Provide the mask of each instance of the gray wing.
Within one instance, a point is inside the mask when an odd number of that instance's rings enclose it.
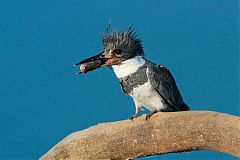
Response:
[[[172,75],[169,70],[165,67],[161,65],[157,65],[150,62],[149,61],[148,73],[148,77],[152,86],[169,104],[177,110],[181,110],[182,105],[184,104],[183,99],[178,89],[175,81]]]

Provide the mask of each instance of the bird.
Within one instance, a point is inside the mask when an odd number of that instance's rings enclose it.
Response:
[[[143,107],[150,111],[150,113],[146,115],[146,120],[150,119],[151,116],[158,112],[169,112],[186,111],[190,110],[189,106],[184,102],[181,94],[178,88],[175,80],[171,73],[164,65],[160,64],[156,64],[146,59],[143,48],[142,42],[136,35],[135,30],[130,27],[126,30],[122,31],[110,31],[109,27],[108,25],[107,31],[102,38],[103,47],[101,53],[80,62],[75,65],[80,67],[80,73],[85,73],[91,70],[106,66],[112,69],[115,74],[124,93],[132,98],[135,105],[135,113],[128,119],[132,120],[138,117],[141,108]]]

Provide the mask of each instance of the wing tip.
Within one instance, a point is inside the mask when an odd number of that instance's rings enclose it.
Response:
[[[190,108],[186,103],[183,103],[181,106],[181,110],[183,111],[187,111],[191,109]]]

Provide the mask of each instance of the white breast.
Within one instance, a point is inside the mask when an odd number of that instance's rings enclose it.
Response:
[[[135,56],[134,58],[126,60],[127,61],[123,61],[121,65],[113,65],[112,67],[115,73],[118,78],[124,77],[137,71],[138,68],[145,64],[145,61],[142,56]]]
[[[133,90],[131,95],[137,103],[143,106],[149,110],[152,111],[158,109],[156,110],[160,110],[163,109],[167,107],[165,103],[162,103],[165,101],[162,98],[152,86],[149,81],[142,85],[135,88]]]
[[[152,86],[150,82],[148,81],[142,85],[135,88],[133,90],[130,95],[134,100],[136,103],[146,108],[151,111],[158,109],[159,110],[163,109],[167,107],[165,103],[162,102],[164,101],[162,98]],[[143,66],[145,63],[145,61],[142,56],[137,56],[133,58],[125,61],[120,65],[113,65],[112,67],[117,77],[119,78],[127,76],[137,71],[139,67]]]

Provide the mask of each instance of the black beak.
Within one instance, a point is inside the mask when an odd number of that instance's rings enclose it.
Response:
[[[80,66],[80,71],[75,74],[88,73],[86,72],[94,70],[100,67],[105,64],[106,60],[104,56],[105,55],[102,55],[103,52],[99,54],[91,57],[82,61],[81,61],[74,65],[75,66]]]
[[[78,66],[82,64],[91,62],[103,59],[100,57],[102,57],[102,53],[101,53],[97,55],[96,55],[82,61],[81,61],[74,65],[74,66]]]

